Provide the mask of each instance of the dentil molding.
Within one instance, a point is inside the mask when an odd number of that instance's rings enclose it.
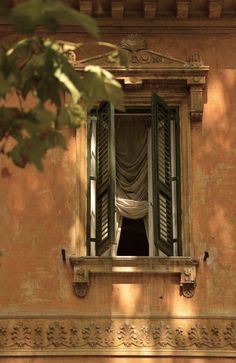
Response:
[[[4,317],[0,318],[0,356],[48,356],[83,355],[136,356],[213,356],[236,357],[236,318],[175,318],[153,317],[147,318],[111,317],[84,317],[74,316],[72,317],[28,317],[16,318]]]

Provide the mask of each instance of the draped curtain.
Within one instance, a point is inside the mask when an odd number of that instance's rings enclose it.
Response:
[[[132,219],[144,218],[145,221],[148,211],[147,193],[148,189],[147,184],[147,147],[148,127],[146,123],[142,122],[135,122],[127,120],[120,120],[118,119],[116,123],[116,198],[117,220],[117,230],[116,241],[119,242],[120,233],[122,222],[122,217],[126,217]]]

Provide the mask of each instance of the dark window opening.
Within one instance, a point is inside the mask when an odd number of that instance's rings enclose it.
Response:
[[[117,252],[117,256],[149,256],[149,246],[145,228],[143,219],[131,219],[123,217],[121,232],[120,239]]]

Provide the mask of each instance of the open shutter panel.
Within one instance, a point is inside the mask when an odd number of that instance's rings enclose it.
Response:
[[[115,243],[115,141],[114,118],[114,110],[113,106],[107,103],[102,103],[99,107],[97,113],[97,172],[96,195],[96,199],[97,203],[96,208],[96,253],[98,256],[102,254]]]
[[[155,94],[153,94],[152,99],[152,156],[153,178],[153,212],[154,240],[159,250],[160,250],[168,256],[173,255],[173,243],[172,220],[172,198],[171,175],[171,145],[170,122],[171,121],[169,107]]]

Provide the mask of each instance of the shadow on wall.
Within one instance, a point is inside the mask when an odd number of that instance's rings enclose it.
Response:
[[[79,177],[76,167],[75,138],[69,135],[68,152],[58,149],[50,151],[44,162],[45,167],[43,173],[38,172],[32,165],[24,169],[17,168],[8,160],[1,157],[1,168],[2,174],[0,178],[1,218],[1,233],[3,237],[1,242],[0,273],[0,307],[2,313],[15,313],[25,311],[30,307],[39,311],[47,306],[57,308],[57,302],[66,303],[72,293],[71,278],[71,270],[65,271],[62,264],[61,249],[64,248],[70,255],[75,247],[75,214],[77,209],[76,200],[76,181]]]
[[[235,100],[236,90],[236,70],[225,69],[215,73],[211,72],[208,82],[208,103],[205,105],[203,123],[192,125],[193,183],[192,187],[193,193],[193,231],[195,255],[200,256],[206,249],[209,253],[210,257],[207,262],[208,271],[205,283],[205,304],[211,309],[210,313],[233,313],[235,308],[234,298],[236,291],[236,285],[234,277],[236,270],[236,243],[235,239],[236,233],[235,215],[236,205],[236,168],[235,164],[236,156],[236,104]]]

